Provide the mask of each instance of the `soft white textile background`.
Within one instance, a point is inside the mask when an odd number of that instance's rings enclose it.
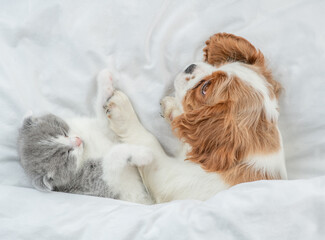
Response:
[[[215,239],[217,235],[221,239],[320,239],[325,234],[321,227],[325,222],[325,178],[313,178],[325,174],[325,33],[324,22],[325,2],[320,0],[232,1],[196,0],[178,1],[93,1],[89,0],[51,1],[0,0],[0,192],[0,239],[77,239],[94,237],[109,239],[169,239]],[[157,136],[168,151],[172,153],[178,145],[168,126],[159,115],[159,99],[170,91],[175,74],[191,62],[201,60],[204,41],[216,32],[230,32],[245,37],[264,52],[277,78],[286,89],[281,99],[280,126],[284,139],[289,179],[313,179],[284,182],[261,182],[244,184],[217,195],[206,202],[182,201],[150,207],[140,206],[107,199],[57,193],[49,194],[40,193],[31,188],[18,162],[16,150],[17,130],[23,116],[29,109],[37,113],[52,112],[62,116],[87,115],[92,114],[92,102],[95,95],[95,75],[103,68],[109,66],[120,72],[117,85],[129,95],[144,125]]]

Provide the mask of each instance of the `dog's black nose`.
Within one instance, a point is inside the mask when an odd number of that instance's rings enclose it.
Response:
[[[194,73],[193,72],[196,66],[195,64],[192,64],[190,65],[186,68],[184,72],[188,74]]]

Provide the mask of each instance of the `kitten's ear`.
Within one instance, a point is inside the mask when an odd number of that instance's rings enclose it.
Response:
[[[45,192],[49,192],[53,190],[53,188],[51,184],[48,180],[47,176],[41,176],[37,177],[32,180],[32,184],[37,190]]]
[[[33,118],[33,112],[31,111],[29,111],[24,115],[23,120],[23,126],[31,126],[35,120],[34,116]]]
[[[32,116],[30,117],[24,118],[23,121],[23,125],[24,127],[28,127],[32,125],[34,120]]]

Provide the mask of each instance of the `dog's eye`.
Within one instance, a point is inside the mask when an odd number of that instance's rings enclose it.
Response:
[[[67,151],[68,153],[68,154],[72,153],[70,152],[73,151],[73,148],[71,148]]]
[[[206,95],[206,92],[208,88],[211,83],[210,81],[206,81],[202,86],[201,89],[201,93],[202,95]]]

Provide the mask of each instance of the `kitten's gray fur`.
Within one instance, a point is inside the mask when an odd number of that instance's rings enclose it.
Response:
[[[21,129],[19,130],[18,145],[18,149],[22,166],[36,188],[43,191],[56,191],[91,195],[125,200],[148,204],[152,203],[150,196],[146,191],[141,178],[135,166],[141,166],[150,162],[152,156],[149,150],[142,147],[126,144],[121,144],[117,143],[113,133],[109,126],[109,122],[103,106],[108,106],[108,102],[114,91],[112,84],[112,78],[109,72],[102,71],[97,79],[98,87],[97,98],[95,108],[96,114],[96,118],[86,118],[78,119],[74,122],[68,121],[70,125],[65,121],[57,116],[50,114],[39,117],[30,116],[24,119]],[[65,142],[71,140],[69,134],[77,132],[83,137],[84,142],[80,145],[70,145]],[[63,143],[58,140],[59,139],[64,139]]]
[[[90,195],[113,198],[118,198],[117,193],[112,192],[107,184],[102,178],[103,172],[102,161],[87,160],[81,169],[77,170],[76,157],[69,153],[69,147],[61,144],[47,144],[50,138],[54,138],[69,132],[69,127],[65,121],[58,117],[52,114],[48,114],[38,118],[33,117],[29,117],[25,119],[19,133],[19,150],[21,157],[21,163],[26,172],[33,180],[33,185],[40,190],[45,190],[47,189],[57,191]]]

